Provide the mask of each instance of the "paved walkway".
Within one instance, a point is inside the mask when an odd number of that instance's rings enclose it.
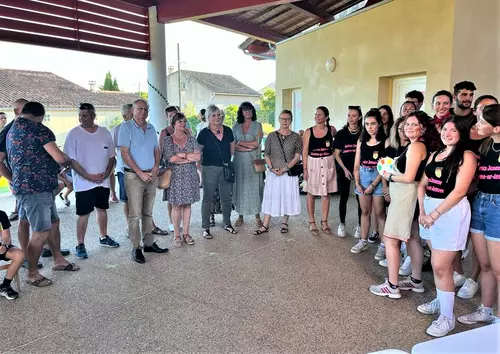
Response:
[[[433,285],[427,281],[425,294],[405,293],[400,301],[372,296],[367,289],[369,285],[383,281],[387,271],[372,260],[377,247],[359,255],[349,253],[356,239],[324,235],[313,237],[308,232],[304,198],[303,213],[290,221],[290,233],[284,236],[279,233],[279,220],[274,220],[269,234],[252,236],[253,220],[249,219],[238,235],[227,234],[219,225],[213,229],[214,240],[201,239],[200,204],[193,207],[192,233],[197,245],[173,249],[171,236],[161,237],[159,243],[172,251],[163,255],[146,254],[147,262],[144,266],[132,261],[130,244],[124,235],[125,223],[121,205],[112,204],[109,215],[109,233],[122,244],[118,249],[99,248],[97,240],[97,224],[90,222],[86,242],[90,258],[76,261],[83,269],[74,273],[52,272],[50,260],[44,260],[44,274],[54,280],[54,286],[38,289],[23,283],[20,299],[13,301],[0,300],[0,352],[9,351],[23,353],[135,353],[143,352],[268,353],[363,353],[390,348],[398,348],[409,352],[416,343],[431,339],[424,333],[432,318],[417,313],[415,307],[434,296]],[[61,223],[63,246],[75,252],[75,206],[65,207],[58,201]],[[154,215],[160,227],[167,227],[166,206],[158,192]],[[457,313],[462,314],[475,309],[479,301],[478,296],[471,301],[457,300]],[[0,198],[1,209],[11,212],[13,198]],[[332,197],[331,221],[337,220],[338,197]],[[353,230],[355,209],[351,203],[347,227]],[[458,323],[455,332],[469,329]],[[13,223],[13,234],[16,241],[17,223]],[[336,231],[337,223],[331,222],[331,227]],[[431,279],[427,272],[425,280]]]

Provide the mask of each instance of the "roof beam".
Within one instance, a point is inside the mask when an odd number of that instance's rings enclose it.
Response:
[[[218,27],[223,29],[227,29],[255,38],[268,42],[276,43],[281,41],[287,39],[288,37],[282,35],[262,28],[256,25],[251,24],[236,20],[227,16],[219,16],[215,17],[205,18],[198,21],[204,23]]]
[[[193,20],[217,16],[230,13],[239,12],[260,7],[266,7],[275,5],[286,4],[297,1],[297,0],[216,0],[165,0],[158,0],[157,8],[158,18],[158,22],[165,23],[188,20]]]
[[[335,18],[331,14],[313,5],[306,1],[298,1],[287,5],[292,9],[298,11],[306,15],[315,19],[322,24],[332,21]]]

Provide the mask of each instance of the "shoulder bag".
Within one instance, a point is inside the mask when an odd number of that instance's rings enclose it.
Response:
[[[266,171],[266,163],[265,159],[259,158],[255,159],[254,160],[250,151],[248,151],[248,154],[252,157],[252,161],[255,173],[261,173]],[[244,128],[240,127],[241,129],[246,143],[246,135],[243,131],[243,129]],[[260,145],[257,149],[258,150],[260,149]]]

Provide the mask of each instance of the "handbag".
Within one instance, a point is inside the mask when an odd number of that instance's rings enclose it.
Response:
[[[160,189],[166,189],[170,188],[171,180],[172,169],[166,169],[163,173],[158,176],[158,183],[157,188]]]
[[[224,179],[226,182],[233,183],[235,182],[235,175],[234,166],[233,162],[229,160],[229,161],[225,162],[223,161],[223,173]],[[218,151],[222,160],[223,160],[223,158],[222,154],[219,147],[218,143],[214,135],[212,133],[212,137],[216,145]]]
[[[289,169],[287,172],[288,175],[293,177],[294,176],[299,176],[303,174],[304,168],[303,170],[303,165],[301,161],[298,161],[295,165],[290,168]],[[278,140],[280,144],[283,154],[284,160],[285,158],[285,163],[288,164],[288,163],[284,149],[283,143],[280,137],[278,135]],[[277,135],[279,134],[277,133],[276,133]]]
[[[266,160],[264,159],[254,159],[253,162],[254,169],[256,173],[266,172]]]

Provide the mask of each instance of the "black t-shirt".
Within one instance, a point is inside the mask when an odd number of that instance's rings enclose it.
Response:
[[[455,187],[457,175],[457,171],[453,172],[450,176],[450,171],[446,169],[444,164],[446,160],[440,161],[436,161],[436,157],[439,152],[436,152],[429,163],[425,168],[425,173],[428,179],[428,185],[426,189],[426,195],[432,198],[440,199],[444,199],[452,192]]]
[[[202,159],[202,166],[223,166],[223,163],[231,160],[231,152],[230,145],[234,140],[234,136],[232,131],[228,126],[223,126],[223,137],[221,141],[214,135],[210,129],[203,129],[199,134],[197,138],[198,143],[203,146]]]
[[[478,191],[489,194],[500,194],[500,143],[496,143],[498,144],[493,144],[485,155],[482,154],[480,155],[478,172]]]
[[[369,146],[365,141],[361,142],[360,161],[360,165],[364,167],[371,168],[376,168],[379,159],[385,156],[385,142],[382,141],[373,146]]]
[[[11,225],[11,224],[6,213],[2,210],[0,210],[0,224],[2,228],[2,230],[6,230],[10,229]],[[1,230],[0,232],[0,236],[1,236]],[[1,242],[1,238],[0,237],[0,242]]]
[[[9,171],[11,171],[10,164],[9,166],[7,155],[6,141],[7,135],[12,126],[14,122],[14,120],[13,120],[9,123],[8,123],[0,133],[0,152],[1,152],[5,154],[4,163]]]
[[[407,153],[409,146],[408,146],[404,148],[404,149],[398,156],[395,162],[398,171],[404,174],[406,170],[407,154]],[[428,151],[426,156],[420,163],[415,176],[414,181],[420,181],[420,180],[423,175],[424,171],[429,155]]]
[[[336,134],[334,142],[334,148],[340,150],[340,156],[344,165],[348,170],[352,172],[354,167],[356,149],[358,140],[360,135],[360,131],[354,134],[350,132],[348,128],[346,126]]]

